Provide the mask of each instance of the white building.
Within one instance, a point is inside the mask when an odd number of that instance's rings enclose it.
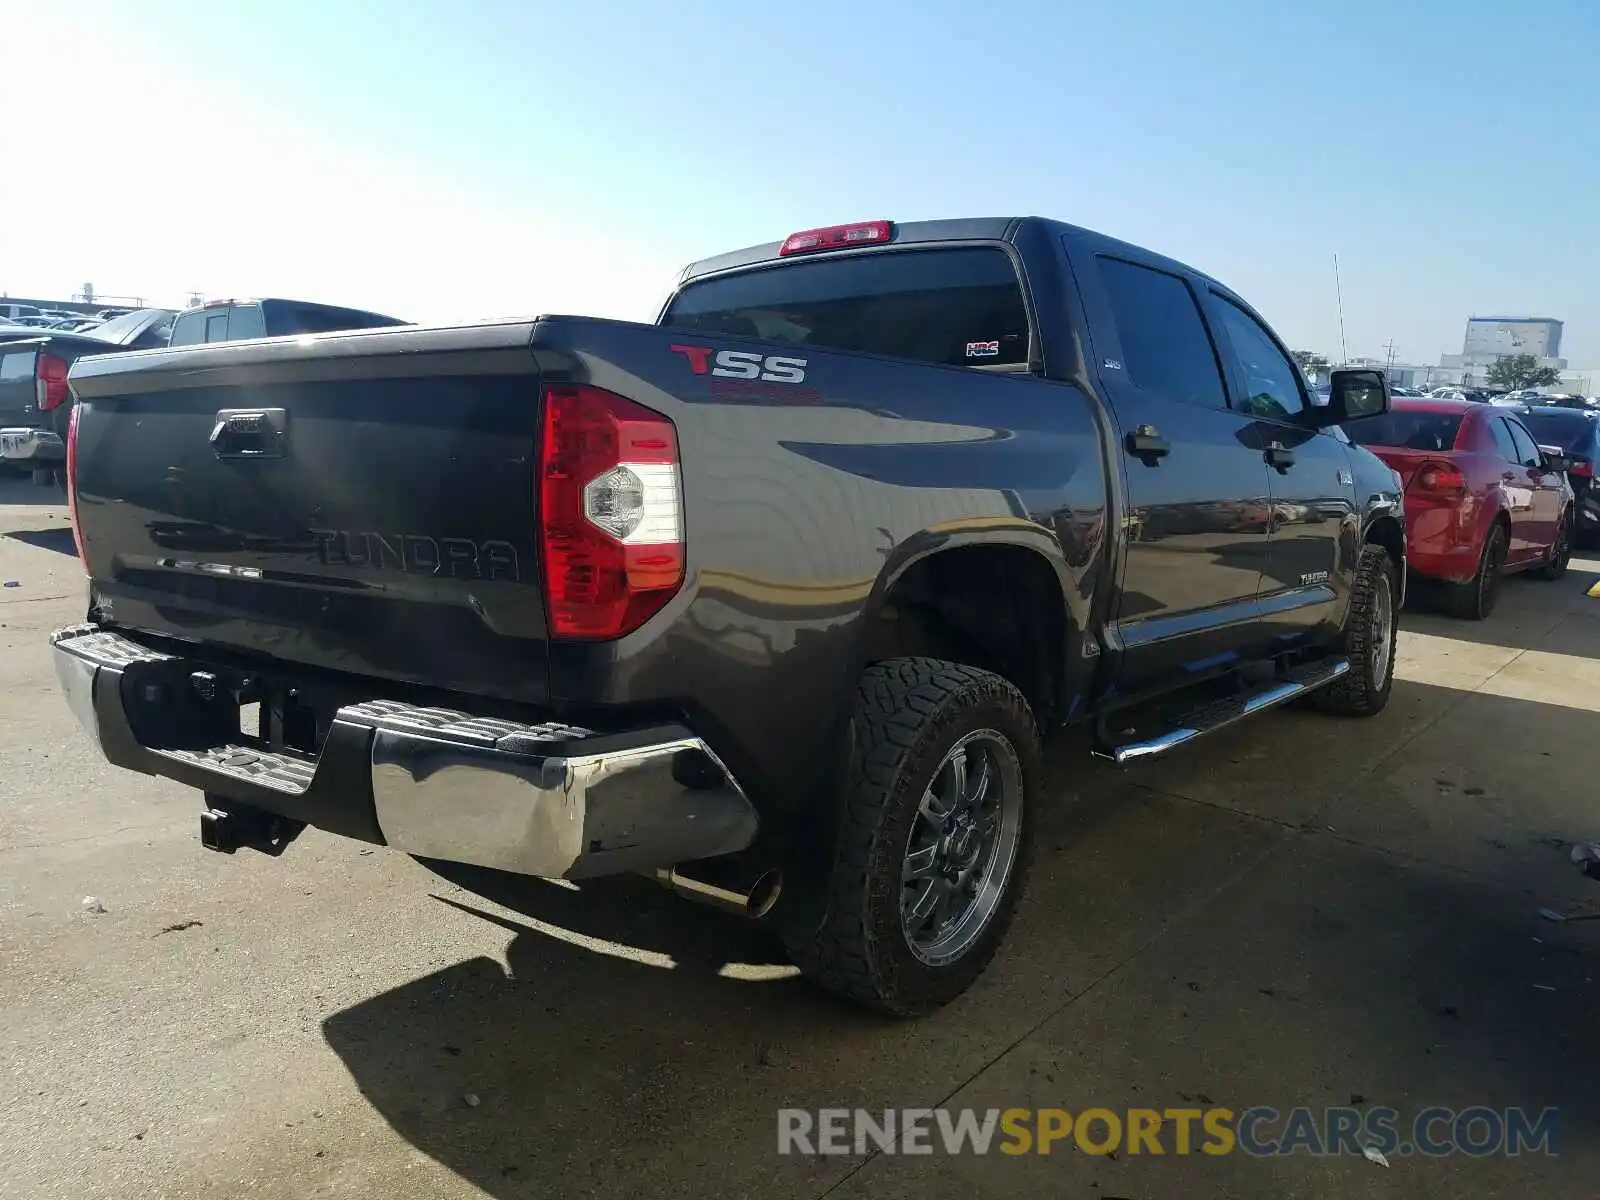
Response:
[[[1539,364],[1565,373],[1569,364],[1560,355],[1563,321],[1543,317],[1473,317],[1467,321],[1461,354],[1441,354],[1439,366],[1431,371],[1433,385],[1481,386],[1487,383],[1489,370],[1499,358],[1514,355],[1529,355]]]
[[[1529,317],[1473,317],[1468,320],[1463,343],[1463,356],[1495,358],[1510,355],[1531,355],[1538,359],[1555,359],[1560,357],[1563,322],[1551,318]]]

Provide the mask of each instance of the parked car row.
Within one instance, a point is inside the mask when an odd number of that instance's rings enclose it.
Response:
[[[0,331],[11,327],[53,329],[82,332],[134,310],[124,308],[107,308],[88,313],[82,311],[42,308],[35,305],[0,300]]]
[[[1521,389],[1508,391],[1457,386],[1440,386],[1427,391],[1396,388],[1391,393],[1396,396],[1421,397],[1508,406],[1529,405],[1540,405],[1582,409],[1600,409],[1600,398],[1574,394],[1546,393],[1535,389]]]
[[[1566,571],[1574,539],[1600,532],[1600,517],[1590,493],[1597,453],[1595,416],[1565,409],[1527,406],[1515,409],[1456,399],[1398,397],[1387,414],[1349,424],[1347,434],[1392,467],[1403,484],[1408,567],[1416,576],[1443,584],[1450,609],[1466,618],[1482,620],[1492,613],[1504,574],[1527,570],[1542,579],[1558,580]]]
[[[369,311],[277,298],[217,300],[179,312],[158,307],[125,312],[86,329],[45,327],[24,324],[0,325],[0,460],[12,469],[32,472],[35,482],[65,488],[67,430],[72,405],[67,380],[72,364],[83,357],[114,352],[407,324],[404,320]]]

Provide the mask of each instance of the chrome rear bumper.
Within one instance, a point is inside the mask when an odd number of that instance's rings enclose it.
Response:
[[[65,447],[61,437],[52,430],[26,427],[10,427],[0,429],[0,457],[12,462],[48,464],[65,461]]]
[[[69,706],[112,764],[190,784],[206,792],[339,833],[425,857],[553,878],[579,878],[656,868],[733,853],[751,845],[759,828],[755,809],[705,741],[673,724],[604,734],[555,722],[529,724],[386,700],[363,701],[339,707],[316,758],[272,749],[241,734],[206,745],[180,717],[196,708],[193,677],[211,665],[150,649],[117,632],[82,624],[52,635],[54,664]]]

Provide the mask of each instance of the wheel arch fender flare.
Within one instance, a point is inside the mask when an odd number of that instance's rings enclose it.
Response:
[[[1109,587],[1113,586],[1103,529],[1094,529],[1077,544],[1048,523],[1016,514],[971,518],[918,531],[886,550],[881,570],[861,610],[860,667],[866,664],[883,629],[892,624],[898,596],[923,594],[931,579],[909,580],[921,568],[939,572],[947,560],[975,551],[997,551],[1012,558],[1012,568],[993,560],[981,566],[987,590],[1012,592],[1010,613],[1035,612],[1043,622],[1048,643],[1038,645],[1035,669],[1024,662],[1030,652],[1013,642],[1004,650],[1011,663],[1032,675],[1029,683],[992,661],[980,663],[1009,677],[1022,688],[1043,726],[1070,721],[1087,703],[1115,647],[1106,642],[1099,624]],[[1026,561],[1026,586],[1007,587],[1007,575]],[[963,620],[969,629],[974,609],[968,604]],[[984,647],[993,652],[1003,648],[993,643]]]
[[[1513,530],[1513,522],[1509,506],[1503,502],[1503,495],[1496,494],[1497,503],[1491,506],[1485,506],[1487,511],[1480,521],[1480,538],[1487,538],[1490,532],[1496,524],[1503,524],[1506,529],[1508,553],[1510,548],[1510,540]]]
[[[1059,540],[1049,528],[1023,518],[1005,517],[965,521],[953,527],[923,529],[891,547],[861,611],[868,625],[884,616],[898,587],[912,570],[939,556],[972,549],[1003,548],[1029,553],[1046,567],[1055,584],[1061,606],[1063,645],[1069,679],[1072,664],[1084,659],[1093,662],[1095,656],[1083,646],[1090,626],[1092,598],[1082,583],[1087,572],[1073,569]]]
[[[1001,518],[992,521],[964,522],[960,528],[931,528],[922,530],[899,542],[889,551],[865,604],[864,615],[870,618],[881,615],[896,587],[911,569],[936,555],[956,550],[989,547],[1015,547],[1034,552],[1048,565],[1061,591],[1065,608],[1074,622],[1081,624],[1087,616],[1087,602],[1072,603],[1076,592],[1073,575],[1059,542],[1049,530],[1033,522],[1021,519]]]
[[[1407,592],[1408,572],[1403,518],[1397,510],[1380,508],[1369,513],[1363,527],[1360,546],[1381,545],[1389,554],[1394,563],[1398,590],[1396,605],[1403,606]]]

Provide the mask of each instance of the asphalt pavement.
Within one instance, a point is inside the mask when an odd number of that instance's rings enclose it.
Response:
[[[1600,922],[1575,919],[1600,910],[1600,890],[1568,863],[1571,842],[1600,835],[1592,767],[1600,733],[1600,561],[1580,557],[1563,582],[1508,581],[1496,616],[1477,625],[1423,612],[1405,613],[1394,699],[1380,719],[1345,722],[1299,710],[1276,713],[1122,773],[1089,759],[1081,738],[1056,745],[1033,885],[1000,957],[972,992],[932,1018],[901,1024],[862,1014],[801,983],[763,932],[631,879],[570,888],[467,871],[439,872],[404,856],[309,831],[280,859],[201,850],[194,792],[105,765],[58,697],[45,639],[84,614],[84,582],[59,494],[3,480],[0,494],[0,1197],[33,1200],[158,1197],[855,1197],[1590,1197],[1600,1176],[1595,964]],[[1375,1110],[1557,1109],[1552,1154],[1329,1156],[1191,1152],[1088,1154],[1068,1136],[1043,1154],[910,1154],[845,1144],[840,1155],[779,1154],[779,1109],[891,1109],[1250,1109]]]

